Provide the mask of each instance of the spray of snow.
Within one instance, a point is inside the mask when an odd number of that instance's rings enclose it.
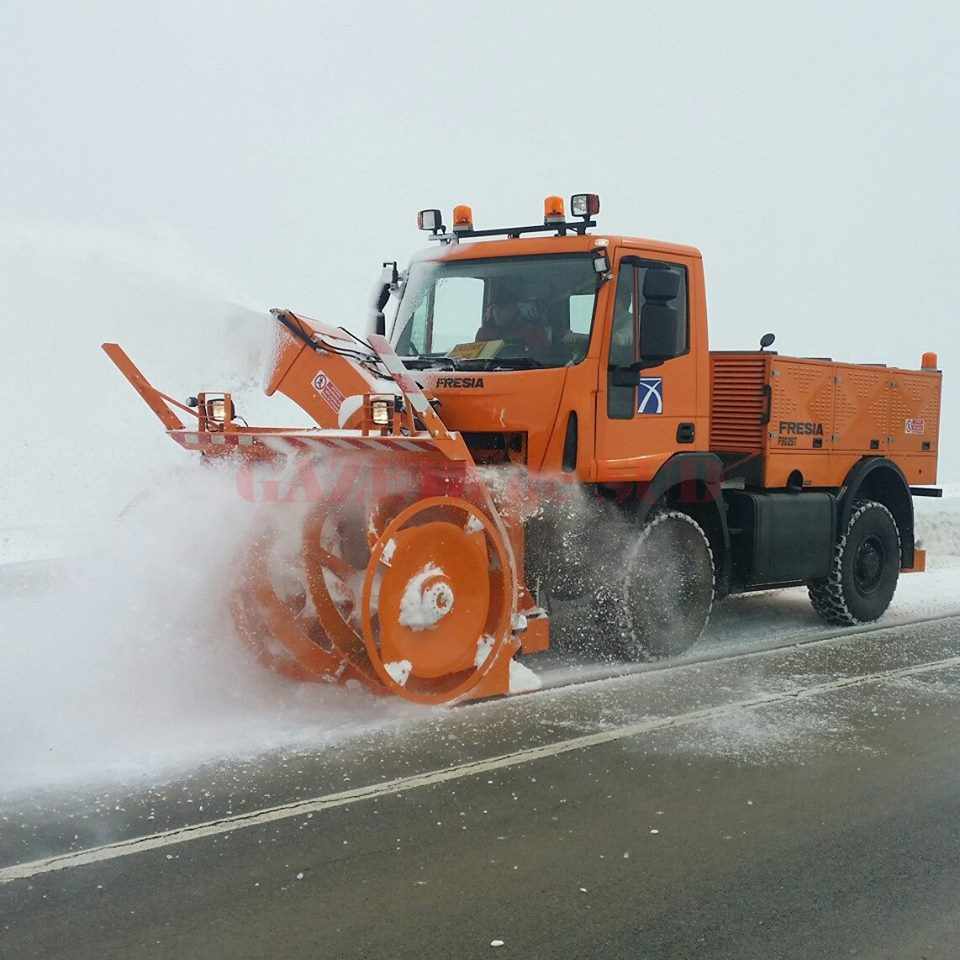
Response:
[[[164,438],[159,422],[99,348],[102,341],[119,341],[151,382],[181,400],[203,389],[234,391],[238,412],[249,421],[307,424],[303,414],[283,397],[265,398],[260,386],[276,322],[267,311],[269,304],[257,304],[227,282],[183,238],[158,225],[138,231],[56,224],[0,225],[0,305],[6,318],[0,375],[7,453],[0,463],[0,488],[9,491],[0,501],[0,562],[81,553],[126,503],[183,460],[183,452]],[[56,429],[46,420],[44,406],[55,397]]]
[[[80,561],[49,564],[28,578],[20,565],[1,568],[3,641],[0,647],[0,794],[9,796],[39,789],[142,780],[190,769],[202,763],[309,745],[313,750],[415,718],[423,711],[398,698],[371,698],[366,692],[290,681],[264,669],[234,634],[228,606],[234,559],[261,508],[237,495],[235,469],[205,466],[190,457],[177,471],[166,471],[123,517],[105,528]],[[302,509],[296,504],[270,506],[288,521],[294,535],[278,541],[281,557],[288,541],[295,552]],[[303,592],[301,580],[289,570],[289,593]]]

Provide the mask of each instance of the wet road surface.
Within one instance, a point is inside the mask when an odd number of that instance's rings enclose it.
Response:
[[[957,957],[960,927],[960,619],[896,627],[798,647],[682,666],[443,712],[315,754],[309,752],[205,769],[181,781],[105,793],[19,798],[0,813],[0,957],[498,957]]]

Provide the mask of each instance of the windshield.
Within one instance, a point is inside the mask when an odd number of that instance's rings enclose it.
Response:
[[[509,367],[554,367],[579,363],[586,355],[599,280],[592,255],[575,254],[451,261],[421,261],[412,265],[394,326],[396,350],[401,356],[448,357],[459,363]]]

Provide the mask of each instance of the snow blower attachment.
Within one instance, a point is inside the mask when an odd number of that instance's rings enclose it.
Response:
[[[231,394],[202,394],[185,405],[153,388],[116,343],[103,348],[180,444],[209,458],[237,457],[248,471],[262,465],[278,485],[298,484],[308,502],[284,503],[262,510],[234,568],[231,610],[237,631],[266,666],[296,679],[359,685],[376,693],[391,692],[425,704],[509,693],[512,657],[522,645],[515,628],[527,625],[518,611],[517,566],[508,530],[461,436],[448,431],[385,339],[372,335],[368,345],[286,311],[273,311],[279,325],[276,363],[267,393],[279,390],[294,399],[322,425],[318,430],[257,429],[235,423]],[[188,430],[177,413],[195,417],[196,427]],[[514,680],[527,672],[513,664]],[[545,632],[532,646],[545,647]]]
[[[210,460],[234,458],[241,487],[260,471],[257,520],[234,565],[231,604],[236,629],[264,664],[293,678],[336,682],[433,704],[534,689],[538,679],[514,657],[546,650],[565,617],[549,622],[545,610],[574,611],[593,657],[633,660],[679,655],[702,635],[716,597],[768,588],[805,585],[816,612],[838,626],[878,620],[893,597],[900,572],[924,570],[924,552],[914,541],[913,496],[936,496],[941,380],[935,353],[924,353],[919,370],[779,356],[765,334],[757,351],[709,352],[702,256],[691,247],[620,236],[588,235],[600,206],[596,194],[572,196],[568,222],[562,197],[547,197],[541,224],[477,230],[470,206],[457,206],[449,232],[438,209],[422,210],[417,221],[435,243],[400,273],[389,263],[373,299],[368,339],[275,309],[276,349],[265,392],[290,397],[316,424],[308,429],[257,428],[238,423],[231,394],[203,393],[184,404],[153,388],[116,344],[103,347],[178,443]],[[388,341],[384,309],[392,296],[399,300]]]

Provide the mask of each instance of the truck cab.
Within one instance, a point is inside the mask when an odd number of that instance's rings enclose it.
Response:
[[[675,452],[708,449],[709,365],[702,259],[696,248],[628,237],[587,235],[580,224],[560,220],[533,228],[507,228],[492,238],[471,226],[437,234],[438,245],[412,260],[390,336],[396,351],[437,403],[446,426],[463,433],[477,461],[513,461],[535,471],[575,473],[582,482],[599,484],[648,481]]]

